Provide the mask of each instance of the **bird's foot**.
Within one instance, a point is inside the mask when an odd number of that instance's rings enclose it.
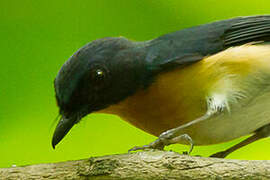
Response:
[[[158,139],[151,143],[147,145],[141,146],[136,146],[128,150],[128,152],[140,150],[154,149],[163,150],[165,146],[164,142],[162,142],[162,141],[159,137]]]
[[[169,145],[172,144],[178,143],[178,142],[183,140],[183,139],[188,142],[189,142],[190,146],[190,148],[187,154],[190,154],[193,149],[194,144],[190,136],[186,134],[183,134],[179,136],[174,137],[173,131],[170,131],[170,130],[161,134],[158,139],[151,143],[147,145],[141,146],[136,146],[130,149],[128,152],[134,151],[141,150],[153,149],[164,150],[164,147]]]

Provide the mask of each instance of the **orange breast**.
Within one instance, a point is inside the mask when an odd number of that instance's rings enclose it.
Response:
[[[206,111],[205,95],[203,87],[196,76],[200,76],[197,70],[200,66],[200,64],[196,65],[194,65],[161,74],[157,77],[154,83],[147,89],[139,91],[118,104],[113,105],[106,109],[101,111],[107,113],[116,114],[126,121],[143,130],[149,133],[157,136],[161,133],[167,130],[189,122],[203,115]]]

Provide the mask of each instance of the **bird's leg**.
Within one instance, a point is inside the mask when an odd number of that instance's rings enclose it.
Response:
[[[270,136],[270,124],[269,124],[262,127],[255,131],[255,134],[239,143],[228,149],[224,151],[219,152],[212,155],[209,157],[224,158],[231,153],[238,149],[251,143],[266,137]]]
[[[173,129],[171,129],[162,133],[157,140],[147,145],[140,147],[135,147],[129,150],[129,152],[132,151],[150,149],[158,149],[163,150],[165,146],[172,144],[176,144],[177,143],[182,142],[183,139],[187,141],[191,146],[189,152],[189,153],[192,151],[194,143],[193,144],[192,138],[187,134],[183,133],[183,130],[195,124],[197,124],[208,119],[213,116],[224,111],[224,109],[226,109],[228,105],[226,98],[221,99],[221,97],[223,97],[222,93],[221,95],[217,95],[213,96],[207,98],[207,110],[206,114],[192,121],[180,126]]]
[[[151,143],[147,145],[141,146],[136,146],[129,150],[129,152],[132,151],[142,150],[149,149],[156,149],[163,150],[165,146],[169,146],[167,145],[178,143],[178,142],[183,140],[187,141],[190,145],[190,148],[188,154],[190,154],[192,152],[194,145],[193,141],[189,135],[187,134],[182,134],[182,135],[175,137],[171,139],[168,139],[160,137],[158,139]]]
[[[178,127],[164,132],[160,135],[158,139],[151,143],[147,145],[141,146],[136,146],[129,150],[129,152],[132,151],[150,149],[156,149],[163,150],[165,146],[167,146],[171,144],[175,144],[183,140],[187,141],[190,145],[189,154],[193,149],[194,144],[192,138],[187,134],[181,134],[183,131],[183,129],[188,127],[194,124],[198,123],[207,119],[211,116],[208,113],[203,116],[190,122]]]

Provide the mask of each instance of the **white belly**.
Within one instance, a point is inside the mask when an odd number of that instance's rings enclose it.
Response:
[[[269,88],[261,92],[258,96],[246,103],[242,104],[239,106],[231,106],[231,112],[226,112],[215,115],[212,117],[197,124],[195,124],[183,130],[183,133],[191,134],[190,135],[196,145],[203,145],[220,143],[238,138],[242,136],[247,135],[252,133],[259,128],[265,125],[270,124],[270,92]]]
[[[205,59],[205,63],[209,62],[213,62],[205,72],[211,72],[211,76],[207,77],[211,80],[215,78],[218,79],[208,90],[207,97],[212,99],[208,105],[208,110],[221,108],[223,112],[218,112],[216,113],[208,119],[194,124],[189,127],[183,129],[183,131],[190,135],[197,145],[203,145],[220,143],[244,136],[252,133],[256,130],[265,125],[270,124],[270,46],[240,46],[242,47],[231,48],[223,52]]]

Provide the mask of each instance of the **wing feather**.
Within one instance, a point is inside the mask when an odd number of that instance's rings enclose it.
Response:
[[[244,44],[247,43],[254,41],[269,41],[270,39],[270,16],[260,16],[260,17],[242,20],[241,22],[232,24],[231,28],[230,28],[225,32],[224,37],[224,46],[227,47]]]
[[[181,67],[202,60],[205,56],[209,56],[220,52],[228,48],[255,42],[270,42],[270,15],[265,15],[263,16],[258,16],[240,17],[227,20],[219,21],[207,24],[181,30],[176,32],[170,33],[150,41],[147,47],[148,54],[146,60],[159,72],[168,70],[168,68]]]

